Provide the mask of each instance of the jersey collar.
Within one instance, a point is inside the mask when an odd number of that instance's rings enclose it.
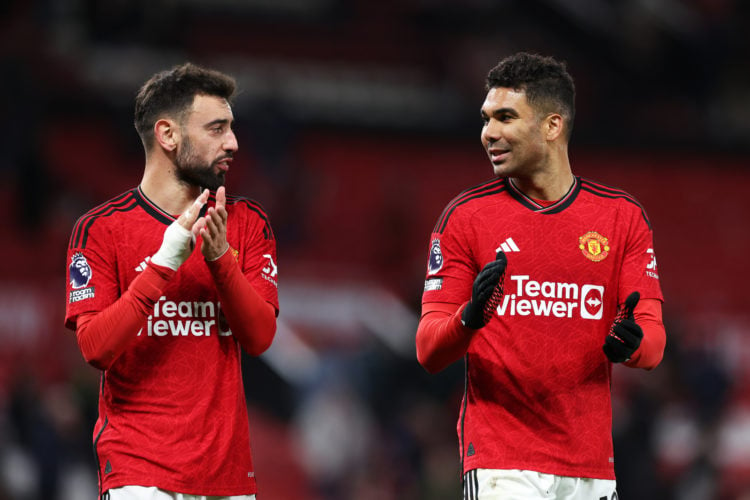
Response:
[[[574,182],[564,196],[551,205],[544,206],[539,203],[522,192],[513,182],[510,178],[505,178],[505,183],[509,194],[524,206],[531,210],[539,213],[548,214],[559,213],[572,204],[580,191],[581,187],[580,177],[574,177]]]
[[[147,213],[160,222],[168,225],[175,221],[176,217],[168,213],[163,210],[146,196],[139,185],[137,188],[133,189],[133,193],[138,203]],[[206,202],[199,213],[199,217],[204,216],[209,205]]]

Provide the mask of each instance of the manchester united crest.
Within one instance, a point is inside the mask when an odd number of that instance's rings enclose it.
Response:
[[[607,238],[594,231],[590,231],[579,238],[579,247],[585,257],[594,262],[599,262],[606,258],[610,249]]]

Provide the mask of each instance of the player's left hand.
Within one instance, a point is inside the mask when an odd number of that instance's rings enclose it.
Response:
[[[206,260],[212,261],[218,259],[230,248],[227,239],[227,224],[226,197],[225,187],[221,186],[216,190],[216,202],[214,207],[209,207],[205,216],[199,219],[193,227],[194,233],[202,237],[201,251]]]
[[[604,352],[611,362],[618,363],[628,361],[639,347],[643,337],[643,332],[641,328],[635,321],[633,312],[640,298],[640,294],[637,291],[630,294],[626,299],[620,318],[614,322],[606,339],[603,348]]]

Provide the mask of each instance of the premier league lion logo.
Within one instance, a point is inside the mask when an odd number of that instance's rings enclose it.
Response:
[[[439,239],[434,239],[431,244],[429,260],[428,269],[428,274],[434,274],[438,272],[442,267],[443,263],[443,257],[442,253]]]
[[[91,278],[92,271],[86,259],[82,253],[75,253],[72,257],[69,269],[70,283],[73,289],[79,289],[87,286]]]

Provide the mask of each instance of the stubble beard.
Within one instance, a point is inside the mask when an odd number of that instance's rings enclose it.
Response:
[[[221,171],[217,173],[214,170],[214,162],[206,164],[195,152],[190,139],[186,137],[177,153],[175,158],[176,174],[178,181],[187,185],[202,188],[207,188],[214,191],[225,184],[225,173]]]

